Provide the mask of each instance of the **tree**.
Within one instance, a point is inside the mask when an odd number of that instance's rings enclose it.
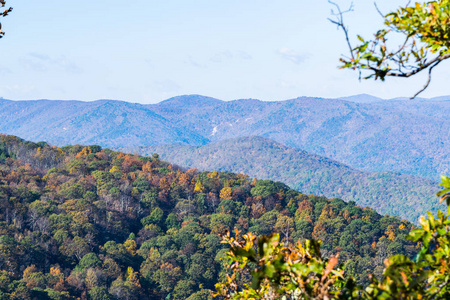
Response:
[[[279,214],[277,217],[277,219],[276,223],[274,227],[275,231],[280,233],[283,239],[287,242],[290,240],[290,237],[294,231],[294,222],[292,218]]]
[[[89,253],[89,246],[86,241],[82,238],[78,236],[75,236],[73,240],[67,239],[67,244],[65,240],[65,244],[60,247],[60,251],[69,257],[70,257],[74,256],[79,262],[85,254]]]
[[[229,199],[231,199],[232,191],[231,187],[224,187],[220,192],[220,199],[224,200]]]
[[[152,275],[152,279],[158,284],[161,291],[168,293],[172,291],[182,277],[182,273],[180,267],[176,267],[171,264],[166,262],[161,265],[159,270],[158,270]]]
[[[10,8],[4,10],[1,14],[2,17],[6,17],[12,10],[12,7],[8,7]],[[0,38],[2,38],[5,34],[6,33],[2,31],[2,27],[0,22]],[[6,1],[4,0],[0,0],[0,5],[1,7],[5,7],[6,3]]]
[[[119,244],[114,241],[109,241],[107,242],[106,242],[102,249],[105,253],[105,254],[116,261],[125,265],[128,263],[128,253],[124,245],[123,244]]]
[[[203,185],[200,181],[197,181],[194,188],[194,191],[199,193],[203,193],[205,191],[205,187]]]
[[[320,242],[306,240],[303,244],[299,242],[295,247],[284,247],[280,240],[279,234],[274,234],[257,239],[255,235],[249,233],[241,237],[240,232],[236,229],[236,237],[231,237],[229,233],[223,237],[223,241],[231,246],[226,258],[230,263],[232,274],[228,276],[225,282],[216,284],[217,294],[228,299],[348,299],[350,295],[346,289],[335,290],[334,286],[353,286],[352,279],[345,283],[342,270],[334,270],[338,261],[336,256],[327,261],[322,258],[320,252]],[[238,278],[245,274],[252,274],[252,285],[244,284],[243,288],[239,289]]]
[[[107,291],[106,288],[102,287],[93,287],[88,293],[90,297],[90,299],[95,300],[111,300],[111,297]]]
[[[174,289],[173,294],[174,299],[186,299],[187,294],[188,295],[192,295],[195,290],[195,282],[187,280],[180,280],[177,284]]]
[[[102,261],[99,259],[95,253],[89,253],[85,255],[84,255],[80,261],[78,265],[81,269],[83,269],[99,267],[102,265]]]
[[[120,277],[114,281],[111,285],[110,290],[109,288],[109,293],[115,297],[115,299],[127,299],[125,300],[137,299],[138,295],[134,294],[129,284],[121,278]]]
[[[217,294],[229,299],[374,299],[450,299],[450,234],[449,230],[450,220],[450,178],[442,176],[443,190],[437,194],[441,202],[446,201],[449,210],[444,214],[440,209],[435,217],[429,211],[426,218],[420,217],[420,228],[410,230],[408,238],[420,245],[420,249],[414,260],[404,255],[393,255],[384,261],[385,267],[381,280],[371,275],[369,285],[365,287],[356,285],[354,279],[346,275],[338,265],[338,255],[331,257],[328,261],[321,256],[320,248],[321,241],[307,240],[294,246],[282,246],[278,233],[258,238],[251,233],[241,236],[237,229],[234,238],[228,233],[223,236],[223,243],[230,244],[230,249],[224,258],[228,261],[227,265],[231,272],[224,281],[216,284]],[[251,284],[239,284],[239,276],[250,274],[252,278]],[[349,261],[348,269],[352,268],[353,261]]]
[[[374,78],[384,81],[386,77],[410,77],[424,71],[428,71],[428,80],[423,88],[411,98],[414,98],[426,89],[430,83],[432,70],[442,62],[450,57],[450,0],[437,0],[435,1],[408,3],[407,5],[387,14],[380,13],[384,19],[384,27],[376,32],[373,39],[367,40],[358,35],[359,43],[355,48],[351,43],[348,30],[343,21],[343,12],[336,3],[329,1],[338,10],[333,12],[335,19],[329,19],[344,31],[345,36],[351,56],[341,58],[341,67],[360,71],[360,77],[362,71],[369,73],[364,79]],[[399,35],[402,42],[398,44],[393,44],[397,39]],[[353,9],[351,7],[347,12]]]

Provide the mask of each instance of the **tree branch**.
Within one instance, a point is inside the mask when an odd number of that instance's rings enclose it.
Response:
[[[440,63],[440,62],[449,58],[450,58],[450,53],[446,53],[448,54],[441,55],[437,57],[420,67],[410,72],[406,73],[393,73],[389,71],[386,74],[386,76],[398,77],[402,77],[407,78],[412,76],[426,69],[436,63]],[[376,68],[370,67],[371,70],[379,72],[382,72],[382,70]]]
[[[430,67],[429,72],[429,74],[427,82],[423,88],[419,91],[412,97],[409,99],[413,100],[414,99],[420,94],[427,89],[431,81],[431,77],[433,68],[437,66],[441,61],[442,60],[438,61],[434,64],[434,65]]]
[[[346,13],[353,11],[353,1],[351,4],[349,9],[343,12],[341,10],[338,4],[330,0],[328,0],[329,3],[335,6],[338,12],[339,13],[335,13],[332,9],[331,13],[335,16],[337,20],[333,20],[329,18],[327,19],[331,22],[339,27],[343,29],[348,47],[349,47],[352,59],[354,59],[353,48],[350,41],[348,33],[348,29],[345,27],[343,19],[343,14]]]
[[[362,43],[359,47],[353,48],[350,41],[348,28],[344,25],[343,14],[353,10],[353,2],[349,10],[344,12],[340,9],[339,5],[331,0],[327,1],[337,9],[330,12],[335,18],[329,20],[343,30],[350,53],[350,58],[344,56],[341,61],[344,65],[340,68],[350,68],[359,71],[359,79],[361,79],[361,74],[362,70],[368,70],[374,72],[363,79],[373,78],[384,80],[386,76],[407,78],[428,69],[428,79],[424,87],[414,95],[411,99],[415,98],[421,93],[427,89],[431,81],[432,70],[443,61],[450,58],[450,52],[442,52],[427,62],[428,50],[431,46],[433,41],[427,41],[427,45],[418,48],[417,43],[422,42],[421,38],[418,31],[408,30],[389,19],[394,14],[383,15],[375,2],[374,4],[377,11],[385,20],[386,29],[377,31],[374,40],[366,41],[362,38],[358,36]],[[386,43],[387,39],[386,35],[392,32],[396,32],[405,35],[405,40],[396,51],[388,51]],[[410,21],[411,12],[404,10],[399,10],[398,14]],[[442,31],[447,30],[439,27],[438,29]],[[448,47],[442,44],[442,48]],[[412,2],[409,0],[407,6]],[[396,64],[392,67],[390,63]]]

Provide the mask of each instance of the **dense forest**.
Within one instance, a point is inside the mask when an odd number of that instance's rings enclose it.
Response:
[[[259,235],[277,232],[285,244],[311,238],[323,241],[321,249],[324,256],[329,257],[339,252],[339,259],[347,273],[354,276],[359,283],[368,284],[368,274],[382,275],[384,258],[396,254],[415,255],[419,245],[405,239],[413,224],[395,217],[383,216],[371,209],[358,206],[353,202],[302,194],[279,182],[259,180],[240,174],[186,170],[161,160],[157,154],[147,157],[116,152],[96,145],[56,147],[43,142],[39,143],[28,142],[17,137],[1,135],[0,143],[0,299],[209,299],[215,284],[227,275],[222,259],[228,250],[219,237],[234,228]]]
[[[346,201],[355,201],[358,205],[371,207],[381,214],[395,215],[417,224],[419,217],[429,211],[435,213],[439,209],[445,209],[445,205],[436,203],[435,194],[439,191],[438,182],[410,175],[391,172],[366,172],[355,169],[334,160],[298,149],[286,146],[272,140],[261,137],[242,137],[217,142],[201,146],[177,145],[161,145],[134,147],[128,148],[127,152],[136,152],[142,155],[148,155],[156,152],[163,159],[182,166],[204,170],[216,170],[226,172],[242,173],[262,179],[280,181],[305,194],[312,194],[340,198]]]

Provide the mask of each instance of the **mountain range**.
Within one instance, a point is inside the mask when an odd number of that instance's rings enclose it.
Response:
[[[415,175],[437,180],[439,175],[449,173],[450,141],[448,137],[450,126],[445,117],[450,113],[450,102],[447,97],[414,100],[394,99],[384,101],[367,95],[361,95],[339,99],[329,99],[305,97],[282,101],[265,102],[254,99],[227,101],[196,95],[175,97],[159,103],[146,105],[119,101],[105,100],[91,102],[69,101],[13,101],[0,99],[0,132],[17,135],[33,141],[47,141],[56,145],[76,144],[96,144],[109,147],[125,147],[170,144],[202,145],[227,139],[248,136],[260,136],[274,140],[285,145],[328,157],[363,171],[392,171]]]

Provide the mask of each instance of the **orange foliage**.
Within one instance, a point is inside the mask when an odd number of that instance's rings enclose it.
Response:
[[[189,183],[190,179],[189,180],[189,175],[185,173],[181,173],[180,177],[179,175],[178,183],[181,185],[185,185]]]
[[[53,275],[58,275],[62,274],[59,268],[55,267],[51,267],[50,270],[50,274]]]
[[[159,184],[159,188],[162,190],[169,191],[170,189],[170,184],[166,178],[164,177],[160,179]]]
[[[132,167],[135,166],[136,169],[141,169],[143,165],[143,162],[136,157],[138,156],[136,156],[128,154],[124,157],[124,160],[122,164],[122,168],[125,172],[129,172],[132,171]]]
[[[147,173],[151,173],[152,171],[152,166],[151,162],[147,161],[144,165],[143,163],[142,170],[143,172]]]
[[[215,179],[219,177],[218,174],[218,172],[216,171],[214,171],[209,173],[208,172],[207,177],[211,179]]]
[[[396,236],[395,235],[395,229],[393,225],[389,225],[386,231],[385,232],[386,236],[392,241],[394,241]]]
[[[319,220],[324,220],[333,219],[337,216],[336,215],[333,210],[331,206],[331,205],[326,204],[322,210],[322,212],[320,216],[319,215]]]
[[[121,152],[122,153],[120,153],[117,155],[116,159],[120,159],[125,158],[125,154]]]
[[[326,228],[322,222],[318,222],[314,228],[312,235],[314,239],[321,240],[321,237],[325,234],[327,233]]]
[[[185,173],[189,175],[191,177],[193,177],[198,171],[198,169],[194,168],[190,168],[192,169],[188,169]]]
[[[89,147],[84,147],[76,156],[76,158],[82,158],[87,156],[91,154],[92,152],[91,148]]]
[[[305,200],[301,202],[300,202],[298,207],[297,212],[308,211],[306,212],[312,213],[314,208],[312,203],[310,201],[306,200]]]

